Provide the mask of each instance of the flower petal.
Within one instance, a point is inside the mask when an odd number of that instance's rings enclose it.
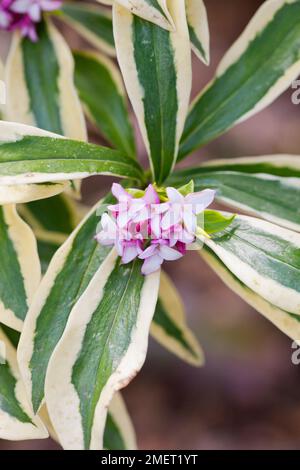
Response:
[[[145,221],[149,219],[149,209],[143,204],[137,204],[132,207],[130,207],[129,212],[130,215],[132,215],[132,220],[136,223],[144,222]]]
[[[44,11],[52,11],[57,9],[61,7],[61,0],[41,0],[40,2],[41,6]]]
[[[196,216],[193,212],[193,206],[190,204],[184,206],[183,215],[183,219],[184,225],[188,233],[194,234],[196,230],[197,224],[197,220]]]
[[[163,203],[157,204],[151,206],[151,210],[157,214],[161,214],[169,210],[171,206],[172,205],[168,202]]]
[[[117,200],[121,202],[127,201],[130,199],[132,199],[132,196],[128,193],[126,191],[121,185],[117,183],[113,183],[112,188],[112,193]]]
[[[158,246],[153,244],[151,245],[143,251],[144,252],[139,255],[140,260],[141,259],[146,259],[154,255],[158,250]]]
[[[99,244],[106,246],[109,246],[114,244],[114,239],[110,238],[109,237],[106,232],[102,231],[95,236],[95,238]]]
[[[126,264],[130,262],[138,256],[138,250],[136,245],[126,245],[123,251],[122,262],[124,264]]]
[[[182,257],[182,256],[183,255],[173,248],[171,248],[168,246],[162,245],[164,246],[160,246],[159,252],[161,257],[165,260],[169,261],[173,261],[178,259]]]
[[[214,190],[209,189],[205,189],[205,190],[187,195],[185,198],[185,202],[189,204],[192,204],[195,212],[195,214],[199,214],[201,212],[210,205],[213,201],[215,197],[216,191]]]
[[[131,220],[130,217],[128,210],[126,210],[118,213],[117,220],[117,224],[120,229],[125,228],[128,223]]]
[[[150,184],[147,188],[145,192],[143,199],[147,204],[159,204],[160,200],[158,195],[156,191],[153,186],[153,185]]]
[[[10,7],[11,11],[12,11],[16,13],[26,13],[29,9],[31,5],[31,0],[15,0]]]
[[[31,5],[28,11],[28,13],[33,22],[39,22],[41,19],[41,9],[39,5],[38,4],[34,4],[32,5]]]
[[[180,204],[184,203],[184,196],[176,189],[172,187],[168,187],[166,190],[168,198],[172,203],[176,203]]]
[[[160,214],[152,214],[151,217],[150,221],[151,235],[158,239],[159,238],[161,237],[161,218]]]
[[[161,226],[162,230],[167,230],[174,226],[182,221],[182,206],[178,204],[172,204],[170,208],[165,214],[162,219]]]
[[[141,272],[145,275],[148,275],[159,270],[162,263],[163,263],[163,259],[158,255],[153,255],[145,260],[142,266]]]

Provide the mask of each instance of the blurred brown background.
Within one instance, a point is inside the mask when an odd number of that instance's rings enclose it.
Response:
[[[123,392],[137,431],[139,448],[145,449],[300,449],[300,367],[291,363],[291,341],[224,286],[216,276],[195,253],[191,253],[180,261],[167,266],[167,270],[176,284],[185,302],[189,324],[199,339],[206,353],[206,365],[201,369],[195,369],[181,362],[151,341],[145,366],[137,377]],[[291,104],[291,88],[268,109],[237,127],[202,150],[189,161],[196,163],[199,159],[232,157],[278,153],[300,153],[299,117],[300,106]],[[208,69],[194,58],[194,95],[210,80],[221,57],[243,29],[262,1],[258,0],[206,0],[211,32],[211,64]],[[0,449],[56,449],[56,445],[50,441],[11,443],[4,441],[0,443]],[[92,203],[108,184],[103,178],[95,178],[84,186],[85,200]],[[70,32],[66,32],[72,45],[80,45],[78,38]],[[6,49],[4,36],[0,34],[0,52]],[[141,155],[145,156],[143,146],[139,143]]]

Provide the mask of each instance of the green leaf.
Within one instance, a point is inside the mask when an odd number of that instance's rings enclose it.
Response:
[[[256,218],[240,215],[235,218],[231,225],[222,232],[205,241],[206,245],[216,254],[229,270],[246,286],[274,306],[291,314],[300,315],[300,234],[280,227]]]
[[[292,339],[298,341],[300,337],[300,317],[289,313],[273,305],[265,300],[248,287],[226,267],[226,265],[216,256],[214,252],[207,247],[204,247],[200,252],[201,255],[208,264],[229,288],[231,289],[245,301],[288,336]]]
[[[79,93],[80,98],[91,121],[99,128],[102,133],[113,146],[120,150],[126,155],[135,158],[135,147],[133,130],[128,115],[124,91],[121,77],[117,68],[112,61],[96,53],[74,52],[75,66],[75,83]]]
[[[35,233],[44,232],[56,233],[65,236],[70,234],[76,227],[79,222],[79,216],[77,213],[75,204],[72,198],[66,194],[61,194],[50,198],[32,202],[31,202],[22,207],[21,212],[23,217],[31,226],[35,232]]]
[[[24,387],[21,380],[17,364],[16,351],[0,327],[0,337],[1,349],[5,350],[5,362],[0,364],[0,438],[3,439],[13,440],[40,439],[48,437],[47,433],[39,418],[34,416],[31,412],[28,404]]]
[[[285,156],[274,155],[265,157],[256,157],[216,161],[197,168],[192,168],[175,173],[169,183],[178,186],[188,179],[193,178],[196,190],[211,188],[216,190],[216,200],[235,208],[243,210],[293,230],[300,231],[300,157],[295,155]]]
[[[188,24],[189,32],[192,48],[198,58],[203,61],[208,66],[210,61],[209,36],[209,28],[207,14],[205,5],[203,0],[185,0],[187,20]]]
[[[43,274],[45,274],[54,255],[59,248],[61,244],[50,241],[38,240],[37,242],[38,248],[38,252],[41,264],[42,275]]]
[[[300,0],[288,1],[282,0],[277,1],[269,0],[265,1],[238,40],[227,53],[218,68],[215,79],[194,101],[189,113],[182,138],[179,156],[179,160],[223,133],[236,124],[258,112],[275,100],[281,93],[287,89],[300,72]]]
[[[132,14],[124,8],[114,4],[113,19],[117,56],[128,94],[134,108],[149,156],[153,176],[157,183],[161,184],[167,177],[171,171],[177,158],[178,144],[183,128],[187,112],[191,86],[191,67],[190,46],[183,2],[173,2],[170,6],[176,26],[176,31],[170,32],[159,27]]]
[[[142,177],[141,169],[137,162],[117,151],[95,145],[73,140],[65,139],[53,134],[28,126],[0,121],[0,184],[20,184],[77,179],[81,179],[94,174],[103,174],[138,179]]]
[[[159,284],[159,272],[146,277],[141,274],[141,261],[137,260],[127,265],[121,264],[116,252],[112,251],[95,275],[84,293],[73,308],[63,336],[56,347],[49,363],[46,380],[45,395],[48,409],[64,449],[101,449],[102,445],[104,425],[108,406],[114,393],[128,383],[136,374],[144,363],[147,347],[149,330],[157,299]]]
[[[4,334],[9,341],[14,347],[16,350],[18,345],[20,337],[20,333],[17,331],[7,326],[8,325],[1,324],[1,329]]]
[[[26,223],[18,216],[15,206],[10,205],[0,207],[0,257],[1,261],[0,266],[0,320],[2,323],[20,331],[30,303],[39,284],[40,280],[40,266],[34,234]]]
[[[189,194],[194,192],[194,181],[192,180],[190,180],[190,182],[184,185],[177,189],[183,196],[185,196]]]
[[[105,211],[107,202],[114,200],[110,198],[96,205],[55,254],[36,294],[36,301],[31,307],[28,312],[22,333],[19,348],[20,353],[19,358],[21,370],[24,375],[25,383],[35,411],[39,409],[44,397],[44,383],[49,360],[57,344],[63,333],[72,309],[79,298],[85,291],[91,280],[105,259],[111,249],[99,245],[94,238],[100,218],[101,212]]]
[[[108,10],[96,5],[88,4],[81,2],[71,1],[73,2],[65,2],[62,6],[62,19],[75,29],[82,37],[88,41],[95,47],[107,54],[114,56],[115,54],[113,33],[111,16]]]
[[[184,307],[178,292],[168,276],[162,271],[160,286],[159,295],[151,328],[151,335],[164,347],[183,360],[194,366],[199,366],[203,364],[204,359],[202,350],[197,340],[187,325],[186,322]]]
[[[111,415],[108,413],[105,430],[104,435],[104,448],[108,450],[126,450],[123,439],[123,436],[121,435],[117,426]]]
[[[43,275],[45,273],[54,254],[69,235],[76,227],[82,218],[81,212],[73,199],[67,194],[61,194],[54,197],[33,202],[18,207],[18,210],[22,217],[32,228],[37,239],[38,251]]]
[[[204,213],[204,231],[209,234],[211,234],[219,232],[224,230],[231,225],[235,217],[235,215],[227,217],[226,217],[222,214],[219,212],[212,210],[205,210]]]
[[[81,106],[75,89],[73,77],[74,68],[72,55],[64,39],[50,21],[42,21],[37,27],[38,41],[34,42],[17,34],[14,35],[6,66],[7,94],[7,103],[5,116],[7,120],[31,125],[72,138],[80,140],[86,140],[86,129]]]

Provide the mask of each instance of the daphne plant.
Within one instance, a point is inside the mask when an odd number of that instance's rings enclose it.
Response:
[[[14,33],[2,77],[6,85],[7,99],[0,125],[0,244],[1,262],[0,285],[0,339],[7,349],[7,362],[0,366],[0,437],[15,440],[52,436],[66,449],[130,449],[136,446],[133,427],[119,392],[141,369],[146,356],[149,333],[168,349],[193,365],[203,364],[203,351],[186,323],[183,306],[175,287],[162,269],[164,261],[177,260],[194,247],[231,289],[293,339],[300,338],[300,190],[300,157],[296,155],[273,155],[207,162],[194,168],[174,169],[177,162],[274,101],[300,73],[300,0],[266,0],[222,60],[212,81],[189,106],[191,86],[191,48],[204,63],[209,64],[209,30],[204,2],[197,0],[120,0],[99,2],[112,7],[112,16],[98,4],[16,0],[1,2],[0,27]],[[123,178],[122,184],[114,183],[111,192],[84,214],[76,201],[80,192],[80,180],[99,174]],[[50,12],[59,7],[56,20],[66,22],[100,51],[71,51],[54,23]],[[127,108],[125,89],[129,97],[149,156],[150,169],[144,170],[137,159],[133,130]],[[88,142],[84,114],[110,145],[105,147]],[[220,212],[208,208],[213,199],[250,215]],[[15,21],[15,14],[31,19],[34,34]],[[108,55],[117,57],[120,70]]]

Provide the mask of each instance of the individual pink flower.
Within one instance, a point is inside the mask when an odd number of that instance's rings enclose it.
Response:
[[[112,246],[114,245],[116,249],[124,264],[128,263],[137,257],[142,253],[142,237],[136,234],[125,227],[122,228],[118,226],[117,222],[106,213],[104,213],[101,219],[101,223],[102,229],[95,237],[97,241],[101,244],[105,246]]]
[[[11,23],[11,22],[13,18],[12,14],[9,11],[9,5],[11,2],[11,0],[3,0],[0,5],[0,29],[7,29]]]
[[[118,201],[118,204],[107,207],[115,214],[118,224],[118,226],[122,228],[131,222],[140,223],[150,219],[151,207],[160,203],[159,197],[152,185],[149,185],[145,192],[144,196],[141,198],[135,198],[124,189],[121,185],[114,183],[112,187],[112,193]]]
[[[53,11],[59,8],[62,2],[59,0],[14,0],[11,4],[10,9],[12,12],[28,16],[33,22],[37,23],[41,21],[42,17],[42,11]]]
[[[145,260],[142,267],[142,274],[146,275],[150,274],[158,270],[164,261],[173,261],[177,260],[183,256],[182,252],[170,247],[167,240],[153,240],[150,246],[143,251],[139,256],[140,259]]]
[[[161,234],[161,238],[164,239],[168,239],[171,247],[175,246],[178,242],[182,243],[186,245],[192,244],[195,240],[196,237],[194,232],[190,232],[186,230],[182,223],[179,223],[165,230],[162,230]]]
[[[206,189],[200,192],[192,193],[184,196],[176,189],[172,187],[168,187],[166,190],[169,202],[167,204],[168,207],[162,220],[162,229],[167,230],[176,225],[182,223],[185,230],[189,233],[195,233],[197,225],[197,215],[204,211],[213,201],[215,196],[215,191],[210,189]]]
[[[0,4],[0,29],[11,31],[19,30],[23,37],[28,37],[33,41],[37,41],[36,24],[41,21],[43,12],[56,10],[61,6],[62,2],[61,0],[2,0]]]

